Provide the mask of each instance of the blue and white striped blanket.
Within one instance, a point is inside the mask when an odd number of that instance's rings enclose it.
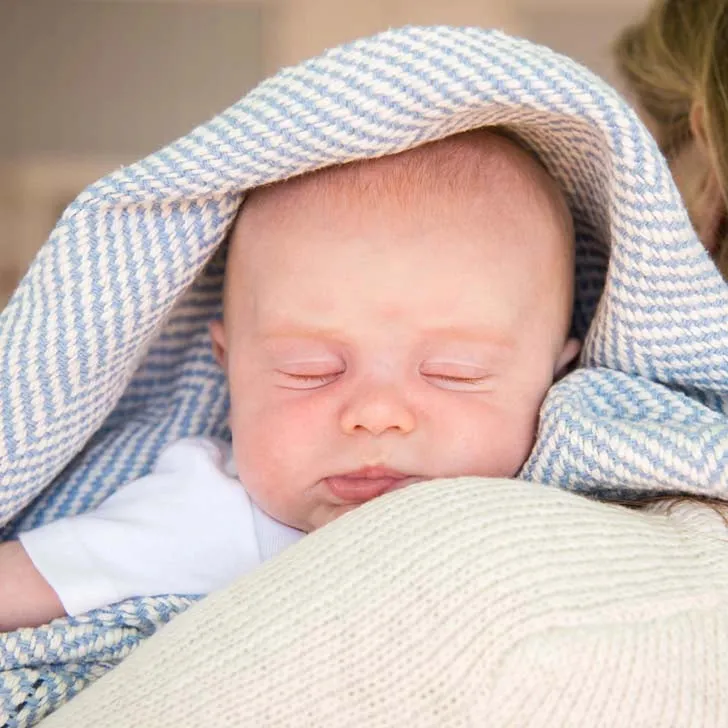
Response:
[[[0,525],[3,538],[46,521],[92,508],[120,485],[145,473],[163,445],[185,435],[224,434],[227,401],[224,380],[210,353],[206,324],[218,312],[225,238],[246,189],[326,165],[401,151],[417,144],[480,125],[507,125],[535,150],[566,191],[575,219],[577,234],[576,334],[586,338],[581,368],[554,387],[544,406],[538,443],[522,474],[526,479],[605,497],[676,491],[728,497],[728,289],[696,238],[656,144],[618,95],[579,65],[538,46],[484,29],[412,28],[391,31],[338,49],[272,77],[226,111],[160,151],[91,185],[65,212],[0,319]],[[137,599],[76,619],[0,637],[0,725],[30,726],[110,667],[156,627],[189,604],[188,598]]]

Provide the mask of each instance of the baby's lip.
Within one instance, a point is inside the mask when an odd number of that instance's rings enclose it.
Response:
[[[324,481],[333,494],[342,501],[349,503],[362,503],[389,492],[406,486],[421,479],[384,466],[370,466],[353,471],[328,477]]]
[[[354,471],[337,475],[336,477],[359,479],[375,479],[388,478],[401,479],[409,476],[401,472],[384,466],[367,466]]]

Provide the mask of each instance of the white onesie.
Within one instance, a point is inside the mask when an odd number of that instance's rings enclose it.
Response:
[[[236,476],[230,444],[210,438],[190,438],[173,443],[161,453],[150,474],[121,488],[94,510],[81,515],[62,519],[19,535],[19,539],[36,567],[56,592],[68,614],[75,615],[131,597],[164,594],[206,594],[231,582],[302,538],[304,533],[274,520],[255,505]]]

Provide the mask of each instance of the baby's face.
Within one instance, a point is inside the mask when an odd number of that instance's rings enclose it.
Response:
[[[556,289],[568,285],[569,232],[542,200],[515,195],[513,189],[444,194],[417,200],[346,189],[346,176],[341,183],[262,192],[246,203],[234,235],[223,324],[213,324],[213,341],[229,378],[234,456],[240,477],[256,504],[275,518],[307,532],[375,497],[418,481],[462,475],[515,476],[533,445],[540,405],[557,372],[576,352],[566,341],[570,304]]]

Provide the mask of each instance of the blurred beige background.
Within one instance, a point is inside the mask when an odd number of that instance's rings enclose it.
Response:
[[[443,23],[494,27],[544,43],[585,63],[610,81],[617,83],[609,57],[608,45],[621,27],[642,14],[648,0],[0,0],[0,303],[1,308],[65,205],[87,184],[115,167],[150,153],[231,104],[266,75],[335,44],[397,25]]]

